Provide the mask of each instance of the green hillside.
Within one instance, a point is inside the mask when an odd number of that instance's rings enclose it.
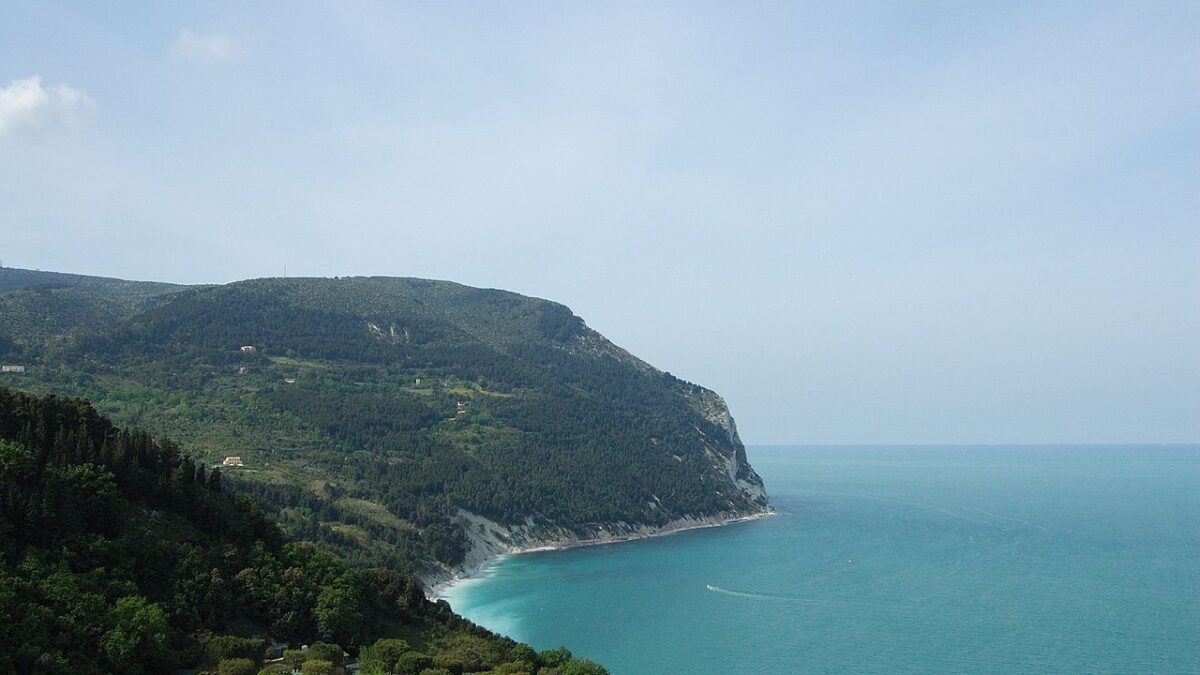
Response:
[[[20,357],[22,347],[33,345],[41,347],[72,334],[82,328],[91,329],[121,319],[160,302],[159,298],[187,287],[170,284],[127,281],[107,278],[7,268],[0,268],[0,359],[16,359]]]
[[[227,673],[287,672],[304,660],[303,673],[340,673],[345,648],[366,673],[464,673],[598,673],[604,671],[559,649],[542,655],[455,616],[445,603],[429,603],[412,580],[390,571],[352,569],[319,547],[289,541],[251,500],[223,495],[221,470],[208,471],[168,441],[157,441],[141,431],[118,429],[82,400],[32,397],[0,387],[0,618],[0,673],[159,673],[192,666]],[[312,645],[307,652],[284,650],[302,645]]]
[[[4,280],[13,270],[0,270],[0,317],[0,359],[26,366],[23,374],[5,374],[10,383],[34,390],[88,398],[114,420],[180,439],[181,449],[210,464],[237,455],[246,466],[225,473],[230,488],[256,496],[292,536],[323,542],[351,561],[431,576],[462,562],[473,541],[464,516],[480,516],[505,525],[573,531],[586,537],[600,526],[624,523],[663,526],[678,518],[747,514],[765,509],[765,497],[719,396],[650,367],[606,340],[560,304],[501,291],[471,288],[453,283],[402,278],[262,279],[217,286],[184,288],[117,282],[74,287],[44,279],[40,290]]]

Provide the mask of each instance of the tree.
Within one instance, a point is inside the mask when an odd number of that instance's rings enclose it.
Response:
[[[525,644],[517,644],[509,651],[509,659],[512,661],[517,661],[529,664],[531,670],[535,670],[543,664],[538,653],[529,646]]]
[[[157,604],[149,603],[144,597],[135,595],[119,598],[109,616],[113,626],[102,638],[102,647],[107,658],[116,666],[118,671],[128,673],[140,673],[162,664],[166,651],[169,627],[164,612]]]
[[[395,669],[395,665],[400,656],[412,650],[408,642],[402,639],[392,638],[385,638],[376,641],[373,645],[365,646],[360,650],[358,662],[360,666],[365,672],[374,673],[389,673]]]
[[[553,668],[557,668],[563,666],[572,659],[573,655],[564,645],[559,647],[542,651],[539,656],[542,662],[546,667]]]
[[[318,597],[314,613],[321,636],[326,639],[332,639],[347,645],[357,645],[363,620],[362,601],[362,591],[354,574],[345,574],[333,584],[323,589]]]
[[[292,670],[299,669],[305,660],[305,652],[299,649],[286,649],[283,654],[283,664],[287,666]]]
[[[214,468],[208,476],[206,485],[207,489],[213,492],[221,492],[221,473],[219,468]]]
[[[342,662],[343,649],[340,645],[322,642],[318,641],[311,644],[306,653],[306,660],[328,661],[336,666],[340,666]]]

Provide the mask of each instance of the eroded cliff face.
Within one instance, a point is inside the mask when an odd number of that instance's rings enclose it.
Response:
[[[760,506],[767,507],[768,499],[763,482],[750,465],[746,456],[745,447],[738,434],[735,422],[725,401],[714,391],[698,386],[680,382],[683,394],[699,414],[725,432],[725,439],[708,439],[700,432],[705,451],[715,463],[720,465],[734,487]],[[641,371],[662,376],[662,372],[610,341],[599,333],[591,329],[585,329],[568,348],[575,353],[587,354],[592,357],[609,357],[627,364]]]
[[[591,358],[612,358],[645,373],[662,374],[659,370],[609,340],[597,331],[585,327],[568,343],[563,347],[569,352]]]
[[[764,504],[761,509],[724,512],[701,517],[685,516],[661,526],[627,523],[623,521],[601,524],[589,524],[569,528],[564,526],[535,524],[531,518],[521,525],[505,525],[465,510],[459,509],[459,519],[470,544],[463,562],[456,566],[430,570],[421,576],[421,581],[431,599],[435,599],[446,585],[456,580],[477,574],[488,562],[502,555],[615,543],[660,536],[682,531],[725,525],[771,515],[773,511]]]
[[[722,464],[726,475],[735,487],[757,504],[766,507],[768,499],[762,479],[749,464],[745,452],[745,447],[739,437],[735,423],[724,400],[713,391],[698,386],[686,394],[694,408],[708,420],[723,430],[727,436],[728,444],[705,443],[706,451]]]
[[[698,439],[716,475],[724,476],[728,484],[720,489],[740,492],[749,502],[749,506],[708,514],[687,514],[658,526],[620,521],[615,522],[571,524],[537,523],[531,516],[520,524],[503,524],[463,509],[458,510],[459,522],[470,544],[465,559],[459,565],[429,571],[422,578],[429,593],[435,597],[439,589],[451,581],[478,573],[491,559],[507,554],[613,543],[663,535],[686,530],[723,525],[757,518],[772,514],[763,481],[749,464],[734,421],[724,400],[714,391],[682,383],[688,387],[685,396],[697,412],[723,432],[723,438],[709,438],[697,427]],[[602,338],[591,345],[598,349],[619,349]],[[620,350],[625,355],[647,368],[643,362]]]

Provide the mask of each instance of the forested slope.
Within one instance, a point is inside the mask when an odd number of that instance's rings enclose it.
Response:
[[[605,524],[631,523],[661,526],[680,518],[746,515],[766,509],[761,482],[750,467],[724,404],[716,394],[652,368],[609,342],[561,305],[512,293],[419,279],[350,278],[342,279],[263,279],[211,287],[121,286],[29,286],[0,293],[0,358],[27,365],[25,374],[5,376],[13,383],[43,392],[87,397],[116,420],[179,438],[184,450],[210,464],[237,455],[247,466],[226,474],[226,485],[254,496],[295,536],[325,543],[351,561],[428,575],[460,563],[469,545],[462,516],[465,511],[502,523],[565,528],[586,534]]]
[[[290,672],[292,663],[311,662],[304,672],[332,672],[346,649],[360,660],[365,672],[476,672],[535,673],[601,672],[559,650],[541,655],[455,616],[446,604],[427,601],[414,581],[392,571],[354,569],[313,545],[289,541],[250,499],[223,494],[220,469],[208,471],[168,441],[158,441],[141,431],[118,429],[84,401],[30,396],[0,388],[0,673],[157,673],[190,666],[221,667],[221,672],[256,672],[265,663],[267,640],[295,645],[319,643],[313,651],[266,664],[271,672]]]

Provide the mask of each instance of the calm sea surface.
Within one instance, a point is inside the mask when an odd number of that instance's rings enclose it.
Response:
[[[600,660],[616,675],[770,673],[1200,673],[1200,446],[987,447],[751,447],[750,460],[765,480],[779,516],[748,523],[623,544],[509,557],[446,594],[454,608],[477,622],[542,649],[566,643],[576,654]]]

